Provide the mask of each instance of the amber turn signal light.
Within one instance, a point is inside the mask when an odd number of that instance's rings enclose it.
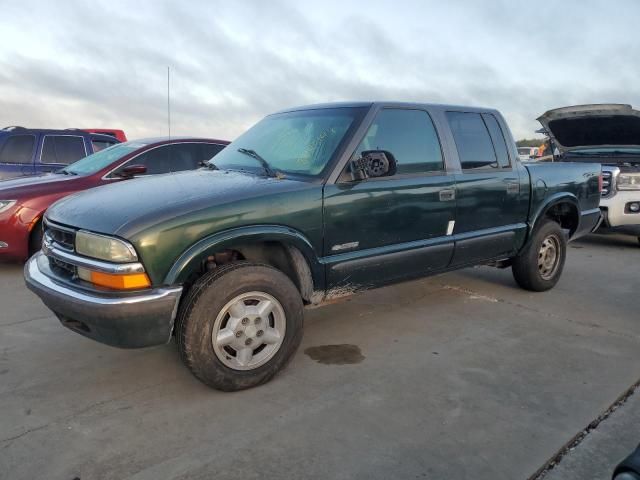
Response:
[[[151,286],[150,281],[146,273],[118,274],[112,274],[88,270],[86,269],[78,268],[78,276],[84,280],[94,284],[94,285],[117,290],[129,290],[147,288]]]

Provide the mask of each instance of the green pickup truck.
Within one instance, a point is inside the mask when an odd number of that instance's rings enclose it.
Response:
[[[56,202],[45,214],[43,249],[25,264],[26,283],[68,328],[97,341],[118,347],[135,348],[167,343],[175,334],[181,357],[193,374],[207,385],[226,391],[248,388],[269,381],[290,359],[302,340],[304,307],[363,290],[479,264],[511,268],[517,284],[532,291],[546,291],[558,282],[566,258],[566,242],[592,231],[600,222],[601,165],[573,163],[525,165],[519,161],[516,146],[504,119],[497,110],[445,105],[359,102],[316,105],[291,109],[269,115],[237,139],[200,170],[158,176],[96,188]]]

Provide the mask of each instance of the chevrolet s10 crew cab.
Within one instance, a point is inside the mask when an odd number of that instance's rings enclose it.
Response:
[[[100,187],[56,202],[45,214],[43,249],[25,264],[26,283],[58,317],[65,327],[109,345],[133,348],[167,343],[175,334],[182,359],[195,376],[208,385],[223,390],[239,390],[267,382],[290,360],[302,338],[304,305],[319,304],[328,298],[478,264],[511,267],[517,284],[532,291],[552,289],[560,277],[566,259],[566,242],[593,230],[600,222],[601,165],[577,163],[523,165],[504,119],[497,110],[443,105],[359,102],[300,107],[269,115],[217,155],[207,168]]]

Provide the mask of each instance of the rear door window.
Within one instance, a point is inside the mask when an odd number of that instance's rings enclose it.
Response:
[[[0,163],[29,164],[33,162],[33,152],[36,136],[28,134],[30,135],[13,135],[7,138],[0,152]]]
[[[462,170],[471,170],[492,168],[496,168],[499,166],[491,137],[483,119],[479,113],[460,112],[447,112],[447,119],[452,131],[461,164]]]
[[[79,136],[63,135],[48,135],[44,137],[41,156],[41,163],[46,164],[70,164],[86,156],[86,151],[83,137]]]
[[[507,146],[503,132],[496,118],[491,114],[483,114],[482,116],[489,131],[497,158],[499,167],[502,168],[506,168],[510,167],[510,161]]]

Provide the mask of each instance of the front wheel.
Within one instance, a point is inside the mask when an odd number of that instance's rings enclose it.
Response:
[[[177,342],[183,361],[195,376],[209,386],[223,391],[236,391],[256,386],[268,381],[288,363],[300,344],[303,330],[303,306],[301,297],[296,287],[284,273],[269,266],[242,262],[222,266],[206,274],[194,284],[181,307],[177,321]]]
[[[565,235],[559,224],[551,220],[545,220],[535,230],[529,243],[522,253],[513,260],[512,271],[517,284],[525,289],[533,291],[545,291],[553,288],[561,276],[566,258],[567,242]]]

